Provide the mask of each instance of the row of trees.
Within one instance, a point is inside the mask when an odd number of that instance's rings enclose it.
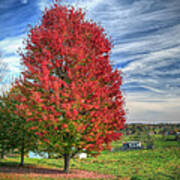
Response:
[[[1,98],[1,111],[3,114],[1,128],[5,133],[1,133],[4,148],[9,148],[9,144],[13,147],[18,148],[21,153],[21,165],[23,162],[23,156],[25,151],[41,143],[47,150],[58,154],[64,158],[64,171],[69,173],[69,167],[70,159],[74,157],[77,153],[84,151],[92,155],[97,155],[103,150],[109,148],[112,141],[120,139],[121,135],[119,132],[123,127],[125,120],[125,113],[123,108],[124,102],[120,88],[122,81],[121,73],[113,69],[109,61],[109,54],[112,46],[103,28],[90,21],[89,22],[84,19],[85,14],[80,10],[76,10],[55,3],[49,10],[45,10],[41,23],[31,29],[25,42],[25,49],[20,53],[25,70],[20,77],[13,85],[11,90]]]
[[[180,131],[180,124],[164,124],[166,123],[162,124],[141,124],[135,123],[133,124],[126,124],[124,129],[121,131],[122,133],[127,135],[136,134],[154,134],[169,135],[167,134],[176,135],[178,131],[179,133]]]

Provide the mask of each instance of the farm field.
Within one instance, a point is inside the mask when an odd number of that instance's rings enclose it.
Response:
[[[98,174],[104,174],[113,175],[106,179],[112,179],[114,176],[114,179],[131,180],[180,180],[180,142],[173,140],[173,135],[166,138],[160,135],[153,135],[154,149],[133,150],[129,151],[118,151],[118,148],[121,147],[123,141],[127,141],[132,138],[132,134],[131,136],[126,136],[120,141],[112,144],[112,147],[116,149],[114,152],[104,151],[97,157],[89,157],[86,159],[75,159],[71,160],[71,171],[78,170],[84,170],[90,172],[94,172]],[[30,179],[35,179],[39,180],[44,179],[50,180],[51,179],[67,179],[62,177],[60,178],[56,178],[57,170],[62,170],[63,166],[63,159],[35,159],[25,158],[25,165],[24,169],[36,169],[36,175],[26,172],[28,171],[17,172],[15,171],[21,167],[18,167],[19,159],[18,157],[8,157],[5,159],[0,161],[0,180],[8,180],[15,179],[19,180]],[[42,168],[49,171],[46,175]],[[41,168],[41,172],[37,171]],[[77,178],[69,178],[72,179],[79,179]],[[81,178],[84,179],[89,179],[87,178]],[[52,172],[50,173],[50,169]],[[93,177],[97,179],[99,178]]]

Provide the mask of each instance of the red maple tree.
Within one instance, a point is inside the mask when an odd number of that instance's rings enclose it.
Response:
[[[114,70],[110,64],[109,59],[110,50],[112,46],[103,28],[92,22],[85,19],[81,9],[76,10],[72,7],[68,8],[55,3],[49,10],[45,10],[41,23],[30,30],[26,43],[25,52],[21,54],[22,58],[22,62],[26,69],[22,74],[24,79],[16,83],[21,90],[22,96],[16,98],[21,102],[18,107],[20,113],[26,117],[27,121],[32,123],[30,129],[40,136],[43,142],[54,152],[61,154],[64,158],[64,171],[69,172],[69,160],[76,154],[83,151],[94,155],[105,149],[110,148],[110,143],[114,140],[118,140],[121,135],[119,132],[123,127],[125,120],[125,112],[123,108],[124,103],[120,87],[122,80],[121,74],[118,70]]]

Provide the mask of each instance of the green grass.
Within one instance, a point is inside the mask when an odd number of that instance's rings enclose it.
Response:
[[[71,169],[81,169],[91,171],[95,171],[99,173],[106,174],[110,174],[115,175],[118,179],[125,178],[131,180],[180,180],[180,143],[175,141],[167,141],[161,136],[153,136],[154,143],[156,148],[152,150],[138,150],[115,152],[111,152],[105,151],[95,158],[91,157],[82,160],[76,159],[71,160]],[[39,166],[49,168],[63,168],[63,159],[33,159],[25,158],[25,164],[30,165]],[[0,166],[9,165],[15,165],[20,160],[17,158],[8,158],[1,161]],[[125,137],[125,139],[115,143],[113,143],[112,147],[120,147],[123,140],[127,140],[131,137]],[[51,179],[50,177],[46,179]]]

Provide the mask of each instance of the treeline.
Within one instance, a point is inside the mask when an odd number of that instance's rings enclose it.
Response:
[[[168,135],[177,135],[178,132],[180,132],[180,124],[167,124],[169,123],[165,124],[161,123],[162,124],[146,124],[136,123],[138,124],[132,123],[134,124],[126,124],[123,130],[122,129],[122,133],[126,135],[139,134],[147,134],[151,135],[155,134]]]

